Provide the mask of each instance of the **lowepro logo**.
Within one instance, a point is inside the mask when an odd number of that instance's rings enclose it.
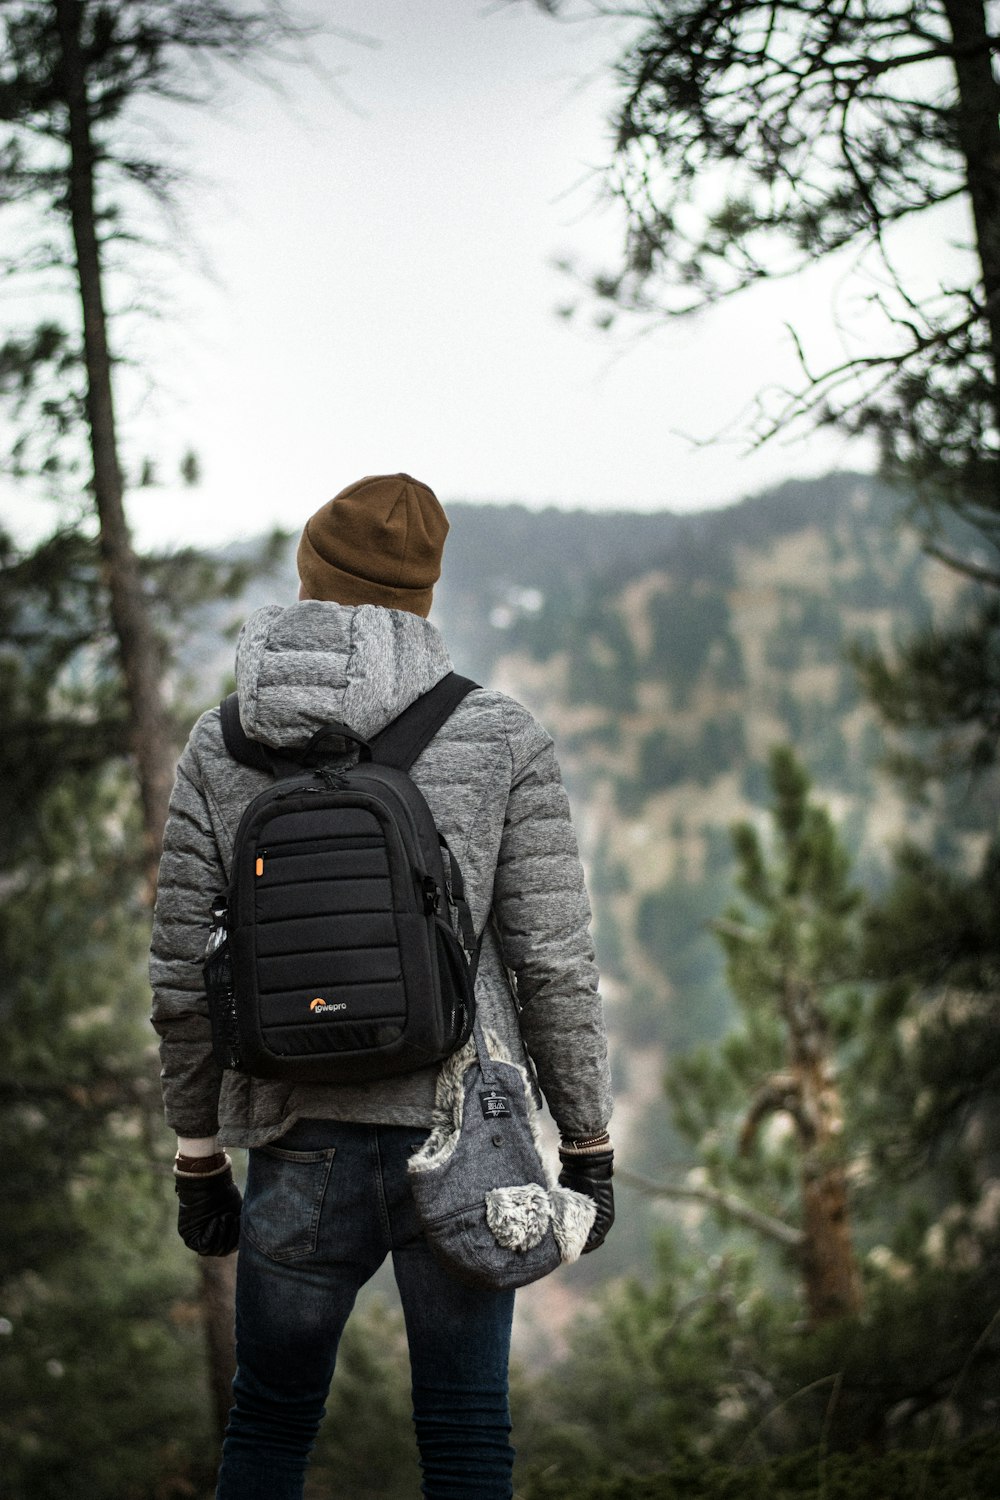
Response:
[[[347,1010],[346,1002],[330,1002],[321,997],[316,997],[310,1003],[309,1009],[314,1016],[326,1016]]]

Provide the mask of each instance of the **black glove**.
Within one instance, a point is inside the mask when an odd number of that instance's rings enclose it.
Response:
[[[188,1175],[175,1172],[175,1189],[179,1199],[178,1232],[188,1248],[203,1256],[226,1256],[236,1249],[239,1240],[242,1200],[240,1192],[233,1179],[231,1164],[227,1160],[225,1166],[209,1174]]]
[[[562,1169],[559,1176],[559,1185],[592,1198],[597,1206],[595,1219],[582,1252],[589,1253],[601,1245],[614,1222],[615,1215],[612,1179],[614,1152],[609,1149],[585,1153],[559,1152]]]

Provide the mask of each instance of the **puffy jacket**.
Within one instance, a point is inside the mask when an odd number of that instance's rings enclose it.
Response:
[[[476,993],[481,1016],[517,1055],[528,1054],[553,1117],[563,1134],[581,1137],[605,1130],[611,1107],[606,1041],[582,869],[551,739],[524,707],[498,691],[477,691],[466,698],[414,764],[412,773],[461,866],[475,926],[483,941]],[[435,1069],[357,1086],[297,1085],[220,1070],[213,1060],[201,967],[212,904],[228,883],[234,836],[245,805],[269,783],[266,775],[232,761],[223,744],[218,708],[198,719],[178,766],[161,861],[151,946],[152,1020],[161,1040],[162,1084],[167,1122],[180,1136],[219,1136],[223,1144],[246,1147],[273,1141],[299,1117],[424,1126],[431,1123]],[[376,733],[452,668],[437,628],[420,616],[379,607],[304,601],[288,607],[266,606],[247,619],[236,652],[241,722],[249,735],[274,748],[299,746],[333,718],[366,737]]]

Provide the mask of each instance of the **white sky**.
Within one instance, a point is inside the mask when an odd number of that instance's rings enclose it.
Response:
[[[196,174],[181,196],[197,252],[187,247],[167,276],[170,318],[134,346],[156,368],[157,394],[123,401],[134,452],[150,451],[166,476],[188,446],[200,455],[204,481],[192,491],[167,486],[133,493],[129,509],[141,544],[211,543],[281,524],[294,528],[331,494],[363,473],[406,470],[430,482],[442,499],[521,500],[533,505],[694,509],[736,498],[784,478],[872,462],[867,450],[825,433],[747,455],[739,443],[693,446],[737,418],[763,384],[795,378],[787,321],[796,325],[818,362],[841,349],[830,320],[833,297],[848,303],[843,266],[820,268],[799,283],[774,284],[693,323],[665,325],[646,336],[600,335],[584,319],[568,324],[553,312],[572,292],[553,259],[573,254],[585,265],[614,265],[622,237],[616,209],[600,202],[596,169],[609,157],[607,125],[617,33],[606,23],[556,24],[527,3],[486,7],[473,0],[327,0],[320,13],[336,24],[379,39],[377,48],[324,37],[314,48],[347,97],[302,68],[282,74],[283,93],[231,80],[215,110],[170,114],[171,154]],[[30,526],[26,500],[15,500],[15,517]]]

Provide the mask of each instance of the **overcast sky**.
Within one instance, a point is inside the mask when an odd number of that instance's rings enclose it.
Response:
[[[157,393],[122,401],[134,456],[149,451],[167,477],[188,446],[199,454],[204,480],[194,491],[169,485],[132,494],[129,506],[140,543],[213,542],[278,524],[293,527],[334,492],[364,473],[406,470],[429,482],[443,499],[522,500],[533,505],[694,509],[730,500],[781,479],[869,462],[866,451],[828,433],[746,454],[739,442],[695,446],[739,417],[763,384],[794,378],[792,345],[784,324],[794,323],[817,361],[841,348],[830,323],[834,296],[843,311],[854,296],[842,265],[818,270],[798,284],[774,285],[695,322],[601,337],[584,318],[568,323],[554,312],[573,292],[553,261],[573,255],[584,265],[613,265],[622,240],[619,213],[601,200],[598,170],[609,157],[610,69],[621,39],[607,23],[556,24],[528,4],[484,6],[473,0],[327,0],[321,13],[378,44],[325,37],[313,45],[335,84],[300,68],[281,71],[281,91],[230,81],[214,109],[162,117],[172,154],[195,175],[181,194],[191,236],[162,280],[168,315],[157,328],[129,334],[130,351],[155,366]]]

